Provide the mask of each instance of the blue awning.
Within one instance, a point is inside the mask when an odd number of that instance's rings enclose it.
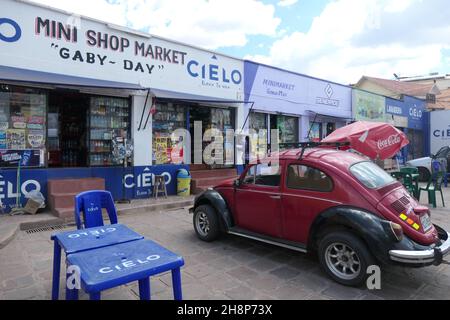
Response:
[[[118,89],[129,90],[146,90],[148,89],[137,84],[103,80],[81,77],[38,71],[29,70],[20,68],[0,66],[0,81],[16,82],[36,84],[45,84],[57,86],[70,86],[88,88]]]

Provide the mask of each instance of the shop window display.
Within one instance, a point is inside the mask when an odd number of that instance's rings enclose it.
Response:
[[[233,129],[232,114],[231,110],[227,109],[217,108],[211,108],[211,127],[217,129],[222,133],[223,137],[224,145],[223,150],[224,154],[214,154],[214,156],[223,159],[223,165],[234,165],[234,136],[227,131]]]
[[[45,165],[45,138],[47,98],[46,94],[34,89],[2,85],[0,88],[0,167],[17,167],[20,160],[20,166],[25,167],[41,167]]]
[[[309,135],[310,141],[315,142],[320,142],[322,138],[322,123],[318,122],[310,122],[310,131]]]
[[[267,114],[255,112],[251,112],[249,116],[249,127],[254,133],[250,136],[251,142],[252,154],[256,155],[259,157],[263,157],[267,152],[268,135],[267,122]]]
[[[279,143],[294,143],[298,142],[298,118],[289,116],[279,115],[273,116],[271,118],[271,125],[272,129],[279,129]]]
[[[171,134],[177,129],[182,128],[186,128],[186,106],[170,103],[156,103],[156,111],[153,116],[153,164],[164,164],[179,163],[182,161],[184,149],[176,151],[177,155],[176,157],[172,151],[173,147],[180,142],[178,141],[172,141]]]
[[[101,97],[92,97],[90,103],[90,119],[89,140],[90,166],[103,166],[120,165],[119,161],[113,157],[113,147],[112,140],[114,136],[119,136],[125,139],[128,138],[129,120],[129,103],[128,99],[121,98]]]

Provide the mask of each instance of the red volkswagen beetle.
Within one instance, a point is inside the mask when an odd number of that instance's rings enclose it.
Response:
[[[328,275],[338,282],[347,285],[359,285],[366,280],[368,266],[378,264],[400,264],[414,267],[440,264],[450,251],[450,240],[447,232],[430,221],[430,212],[428,208],[419,204],[402,185],[374,163],[353,153],[329,148],[318,147],[293,149],[272,154],[263,161],[249,165],[237,180],[228,180],[198,195],[195,200],[193,222],[195,231],[201,240],[212,241],[224,233],[232,234],[257,240],[302,252],[317,252],[320,263]]]

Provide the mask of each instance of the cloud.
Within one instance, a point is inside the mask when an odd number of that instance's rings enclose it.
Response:
[[[283,7],[288,7],[293,5],[299,1],[297,0],[280,0],[277,4],[278,6]]]
[[[216,0],[205,1],[201,0],[192,0],[188,1],[178,0],[83,0],[76,1],[68,0],[33,0],[35,1],[78,13],[105,21],[127,26],[160,36],[210,49],[217,49],[222,47],[243,46],[247,44],[249,36],[260,35],[275,37],[281,20],[275,16],[275,6],[252,0],[230,0],[226,1]]]
[[[368,75],[391,78],[394,73],[405,75],[410,75],[427,73],[436,68],[444,61],[443,49],[450,48],[450,21],[446,16],[445,10],[438,10],[446,7],[447,0],[403,0],[394,5],[394,1],[380,0],[337,0],[328,4],[320,15],[316,17],[307,33],[292,32],[273,42],[268,56],[247,56],[246,58],[304,73],[311,75],[345,83],[354,83],[363,75]]]

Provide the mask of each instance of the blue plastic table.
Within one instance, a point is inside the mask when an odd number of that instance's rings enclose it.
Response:
[[[172,271],[172,278],[173,292],[175,300],[181,300],[182,296],[180,267],[184,265],[184,261],[182,257],[162,247],[156,243],[150,240],[143,239],[141,240],[133,241],[90,250],[76,253],[68,254],[67,259],[68,265],[74,266],[78,266],[80,272],[81,288],[85,290],[90,296],[90,300],[100,300],[101,291],[135,281],[139,281],[140,300],[150,300],[150,276],[168,271]],[[78,299],[77,289],[65,289],[70,292],[66,296],[67,299]]]
[[[57,300],[59,296],[60,264],[61,266],[61,248],[63,248],[67,255],[72,253],[81,252],[92,249],[99,248],[116,244],[143,239],[143,236],[140,235],[122,224],[111,224],[111,225],[64,232],[52,235],[51,238],[54,242],[53,272],[52,291],[52,299]]]

